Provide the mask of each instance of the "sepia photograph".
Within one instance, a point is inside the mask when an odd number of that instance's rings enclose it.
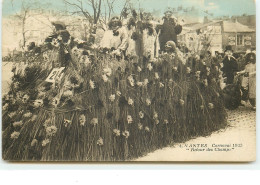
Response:
[[[1,123],[2,135],[2,160],[13,162],[147,162],[249,162],[256,160],[256,4],[255,0],[100,0],[2,0],[2,7],[2,119]]]

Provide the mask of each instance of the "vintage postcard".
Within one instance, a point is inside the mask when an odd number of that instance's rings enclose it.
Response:
[[[96,0],[5,0],[2,3],[2,123],[2,159],[8,161],[78,161],[111,162],[115,161],[150,162],[203,161],[226,162],[247,162],[256,160],[256,13],[255,0]]]

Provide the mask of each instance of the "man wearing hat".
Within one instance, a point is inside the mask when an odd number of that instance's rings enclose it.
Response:
[[[61,37],[63,42],[65,43],[68,42],[69,38],[70,38],[70,34],[69,33],[66,29],[66,25],[63,22],[59,21],[55,21],[53,22],[52,23],[52,24],[55,28],[54,33],[52,35],[45,39],[45,42],[52,42],[53,37],[54,38],[58,38],[59,36]]]
[[[233,53],[232,46],[228,45],[229,46],[226,46],[225,52],[225,56],[222,62],[223,64],[223,68],[220,69],[223,71],[223,76],[227,78],[227,80],[226,84],[233,84],[234,78],[235,73],[238,71],[238,64],[235,58],[234,56],[233,58]]]
[[[160,31],[159,39],[161,52],[165,50],[165,45],[169,40],[173,41],[178,45],[177,39],[177,35],[181,33],[182,29],[182,26],[177,23],[177,19],[173,14],[171,10],[167,10],[165,13],[165,17],[164,15],[163,20],[164,21],[162,25],[158,25],[156,29],[159,33]]]

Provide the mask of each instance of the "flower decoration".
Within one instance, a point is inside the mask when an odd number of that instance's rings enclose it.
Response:
[[[146,132],[150,132],[150,130],[148,126],[146,126],[145,129]]]
[[[33,139],[31,143],[31,147],[35,146],[38,142],[38,140],[37,139]]]
[[[209,109],[213,109],[214,108],[214,104],[213,103],[209,103],[208,105]]]
[[[106,74],[102,75],[102,78],[104,82],[107,82],[108,80],[108,78]]]
[[[139,113],[139,116],[142,120],[144,118],[144,114],[141,110]]]
[[[131,86],[133,87],[135,84],[135,82],[132,75],[131,74],[128,78],[128,80]]]
[[[98,118],[93,118],[90,123],[90,124],[94,126],[98,124]]]
[[[143,86],[147,86],[149,82],[148,79],[144,79]]]
[[[120,130],[116,129],[113,129],[113,132],[115,136],[120,136]]]
[[[133,120],[131,115],[127,115],[127,120],[128,124],[130,124],[134,121]]]
[[[5,103],[3,106],[2,110],[4,111],[7,110],[8,106],[8,103]]]
[[[13,85],[14,89],[18,89],[18,88],[20,84],[19,82],[14,82]]]
[[[159,82],[159,87],[162,88],[164,87],[164,84],[161,82]]]
[[[52,100],[51,104],[55,107],[57,107],[59,105],[60,101],[60,99],[58,97],[54,97]]]
[[[115,94],[111,94],[109,98],[110,101],[113,102],[114,102],[115,98]]]
[[[137,69],[138,72],[141,72],[142,70],[142,68],[138,66]]]
[[[13,118],[16,114],[16,112],[14,110],[13,112],[11,112],[7,115],[11,118]]]
[[[166,118],[164,121],[164,124],[168,124],[169,122]]]
[[[142,87],[144,83],[142,82],[137,82],[137,86],[141,87],[141,85]]]
[[[52,125],[51,123],[51,119],[50,118],[46,120],[45,121],[43,125],[45,128],[46,128]]]
[[[81,114],[79,118],[80,125],[83,126],[84,126],[86,122],[86,118],[84,114]]]
[[[199,81],[200,77],[201,71],[196,71],[195,74],[195,76]]]
[[[46,127],[46,135],[49,136],[54,136],[57,131],[57,127],[53,125],[52,126]]]
[[[186,73],[189,74],[191,73],[191,68],[189,67],[186,68]]]
[[[147,68],[150,72],[153,68],[153,67],[151,63],[150,62],[147,66]]]
[[[94,89],[95,88],[95,84],[94,81],[90,80],[89,82],[91,89]]]
[[[11,139],[17,139],[19,137],[20,133],[21,132],[14,131],[11,135]]]
[[[133,106],[134,103],[133,98],[132,100],[129,96],[128,100],[128,104],[132,106]]]
[[[151,101],[148,97],[146,100],[146,105],[149,106],[151,105]]]
[[[67,119],[64,119],[65,128],[66,127],[67,127],[72,124],[72,121]]]
[[[205,79],[204,78],[203,83],[206,88],[208,86],[208,82],[207,79]]]
[[[176,66],[173,66],[173,69],[176,73],[178,69]]]
[[[159,124],[159,120],[157,118],[155,121],[156,126],[157,125]]]
[[[53,37],[51,44],[55,47],[59,47],[60,44],[58,39],[54,38]]]
[[[29,95],[25,94],[22,99],[22,101],[23,103],[27,103],[29,99]]]
[[[30,112],[28,112],[24,114],[23,117],[28,118],[32,116],[32,113]]]
[[[42,141],[42,146],[46,146],[49,142],[50,144],[50,140],[48,139],[46,139]]]
[[[204,109],[204,105],[201,105],[200,108],[202,111]]]
[[[160,78],[158,72],[155,72],[155,79],[159,79]]]
[[[180,99],[179,102],[181,106],[183,106],[185,102],[183,101],[185,100]]]
[[[117,96],[121,96],[121,92],[119,91],[117,91],[116,94]]]
[[[73,95],[73,91],[71,90],[67,90],[63,92],[63,96],[66,97],[72,97]]]
[[[102,137],[98,137],[100,138],[97,140],[97,145],[102,146],[103,146],[104,143]]]
[[[31,121],[35,121],[36,120],[38,116],[36,115],[34,115],[31,117]]]
[[[141,130],[143,129],[143,125],[140,123],[138,123],[138,129]]]
[[[210,74],[210,69],[211,68],[207,67],[206,68],[207,73],[206,73],[208,77]]]
[[[37,99],[33,102],[35,103],[33,104],[35,108],[39,108],[39,107],[43,106],[43,100],[41,99]]]
[[[103,71],[106,76],[111,76],[112,72],[111,68],[104,68],[104,70]]]
[[[158,113],[156,112],[154,112],[153,118],[154,120],[158,119]]]
[[[128,138],[130,135],[129,131],[125,131],[121,134],[124,136],[126,137],[124,138]]]
[[[24,124],[23,123],[22,121],[16,121],[18,122],[14,122],[13,125],[15,127],[20,127]]]

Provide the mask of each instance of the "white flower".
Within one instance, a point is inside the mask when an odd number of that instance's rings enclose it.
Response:
[[[8,107],[8,103],[5,103],[5,106],[4,104],[2,109],[3,111],[7,110]]]
[[[52,104],[55,108],[56,107],[59,105],[60,99],[57,97],[56,97],[52,99]]]
[[[25,118],[28,118],[32,116],[32,113],[30,112],[28,112],[23,115]]]
[[[83,126],[85,125],[86,121],[86,119],[85,115],[81,114],[79,118],[80,125]]]
[[[141,130],[143,129],[143,125],[140,123],[138,123],[138,129]]]
[[[152,64],[150,62],[147,66],[147,67],[150,72],[153,68]]]
[[[160,88],[163,88],[164,86],[164,84],[160,82],[159,84]]]
[[[157,125],[159,124],[159,120],[157,118],[155,121],[156,126]]]
[[[135,104],[134,103],[133,98],[132,100],[129,96],[128,100],[128,104],[131,105]]]
[[[190,74],[189,73],[191,72],[191,68],[189,67],[186,68],[186,73]]]
[[[207,79],[204,79],[203,82],[204,86],[208,87],[206,86],[208,86],[208,82]]]
[[[29,96],[26,94],[25,94],[22,99],[22,102],[25,103],[29,100]]]
[[[18,88],[20,83],[19,82],[15,82],[13,85],[15,90],[16,89]]]
[[[97,145],[102,146],[104,143],[102,137],[100,137],[97,141]]]
[[[65,91],[63,93],[64,98],[65,97],[69,97],[73,96],[73,91],[69,90]]]
[[[111,68],[104,68],[103,72],[104,72],[105,75],[110,76],[111,76],[112,72]]]
[[[21,121],[16,121],[18,122],[14,122],[13,125],[15,127],[19,127],[23,125],[23,122]]]
[[[58,39],[54,38],[53,37],[51,44],[56,47],[58,47],[60,45]]]
[[[143,85],[146,86],[147,86],[149,82],[148,79],[144,79]]]
[[[116,92],[117,96],[121,96],[121,92],[119,91]]]
[[[167,119],[165,119],[164,122],[164,124],[168,124],[169,123]]]
[[[120,130],[116,129],[113,129],[113,134],[114,132],[115,136],[120,136]]]
[[[173,70],[176,72],[178,69],[176,66],[173,66]]]
[[[180,105],[184,105],[184,100],[180,99],[179,101]]]
[[[151,100],[147,98],[146,100],[146,104],[147,106],[151,105]]]
[[[155,72],[155,79],[159,79],[159,75],[158,72]]]
[[[142,68],[138,66],[137,69],[138,72],[141,72],[142,70]]]
[[[110,101],[113,102],[114,102],[115,98],[115,94],[111,94],[109,98]]]
[[[137,86],[141,87],[142,85],[143,87],[143,82],[137,82]]]
[[[33,139],[31,143],[32,148],[34,146],[38,143],[38,140],[37,139]]]
[[[127,138],[131,135],[130,134],[129,131],[125,131],[121,134]]]
[[[156,112],[154,112],[153,118],[155,121],[158,117],[158,113]]]
[[[11,118],[13,118],[16,114],[16,112],[14,110],[13,112],[11,112],[7,115]]]
[[[200,107],[202,111],[204,108],[204,106],[202,105]]]
[[[66,127],[67,127],[72,124],[72,121],[67,119],[64,119],[65,128]]]
[[[41,99],[36,99],[34,102],[34,107],[37,108],[43,106],[43,100]]]
[[[49,139],[46,139],[42,141],[42,146],[46,146],[50,141]]]
[[[128,80],[131,86],[134,86],[135,84],[134,80],[132,75],[131,74],[128,78]]]
[[[142,120],[144,118],[144,114],[141,110],[139,113],[139,116]]]
[[[148,128],[146,125],[145,130],[145,131],[150,132],[149,126]]]
[[[47,136],[54,136],[57,131],[57,127],[53,125],[52,126],[46,127],[46,132]]]
[[[93,118],[90,123],[90,124],[94,125],[94,126],[98,124],[98,118]]]
[[[18,132],[14,131],[11,135],[11,139],[17,139],[19,137],[20,133],[21,132]]]
[[[106,74],[102,75],[102,78],[104,82],[107,82],[108,80],[108,78]]]
[[[31,118],[31,121],[35,121],[37,119],[37,115],[33,115]]]
[[[209,109],[213,109],[214,108],[214,104],[213,103],[209,103],[208,105]]]
[[[89,82],[91,89],[94,89],[95,88],[95,84],[94,81],[90,80]]]
[[[130,116],[132,115],[127,115],[127,120],[128,124],[131,124],[133,121],[132,117]]]

